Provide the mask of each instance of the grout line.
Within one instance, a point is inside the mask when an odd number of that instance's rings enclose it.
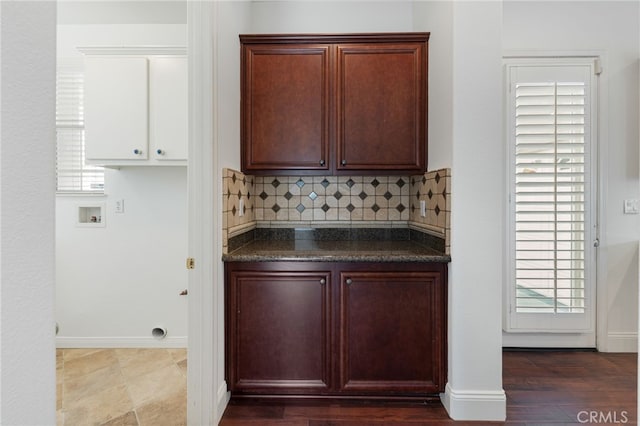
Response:
[[[126,389],[127,394],[131,403],[132,410],[136,418],[137,425],[140,426],[140,421],[138,417],[137,410],[134,400],[129,389],[129,382],[122,372],[122,366],[120,357],[118,356],[117,349],[113,349],[116,358],[118,363],[120,376],[121,376]]]

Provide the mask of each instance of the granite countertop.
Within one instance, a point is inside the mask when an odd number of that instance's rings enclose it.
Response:
[[[343,262],[442,262],[447,263],[451,261],[451,257],[443,252],[430,247],[426,244],[410,240],[355,240],[301,239],[259,239],[252,240],[223,256],[223,261],[230,262],[302,261]]]

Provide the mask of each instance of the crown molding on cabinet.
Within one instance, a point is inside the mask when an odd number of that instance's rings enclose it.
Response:
[[[187,55],[187,50],[186,46],[88,46],[86,47],[78,47],[77,50],[84,54],[101,55]]]

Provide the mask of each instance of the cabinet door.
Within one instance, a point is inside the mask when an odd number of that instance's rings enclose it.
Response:
[[[337,52],[337,147],[336,170],[343,171],[374,170],[424,172],[426,163],[427,75],[427,43],[339,45]]]
[[[160,57],[149,59],[149,90],[150,126],[150,156],[158,160],[187,160],[188,134],[187,61],[187,57]]]
[[[439,392],[444,390],[444,305],[443,296],[444,286],[439,272],[383,272],[345,271],[340,273],[341,292],[340,297],[340,337],[341,357],[339,371],[341,392],[346,393],[361,394],[409,395]]]
[[[241,132],[242,168],[244,172],[256,172],[283,173],[288,171],[307,172],[329,170],[330,74],[330,50],[328,45],[258,45],[242,44],[242,83]]]
[[[330,272],[262,271],[239,271],[231,271],[228,276],[227,377],[230,390],[236,393],[271,394],[325,394],[330,386],[330,354],[329,350],[330,334]]]
[[[147,58],[114,57],[86,57],[85,62],[85,134],[86,156],[87,160],[132,160],[148,158],[148,75]]]

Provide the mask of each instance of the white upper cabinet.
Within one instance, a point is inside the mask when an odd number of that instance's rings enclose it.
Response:
[[[187,57],[159,57],[149,59],[150,140],[152,148],[150,156],[160,161],[187,160],[188,119],[187,78]]]
[[[147,148],[148,134],[148,62],[146,58],[117,57],[87,57],[85,61],[85,130],[86,158],[90,160],[107,160],[144,159],[148,158]]]
[[[130,48],[126,50],[99,48],[82,48],[85,55],[85,145],[87,162],[112,167],[131,165],[186,165],[188,139],[187,59],[185,55],[175,54],[175,49],[168,54],[156,50],[150,53]]]

